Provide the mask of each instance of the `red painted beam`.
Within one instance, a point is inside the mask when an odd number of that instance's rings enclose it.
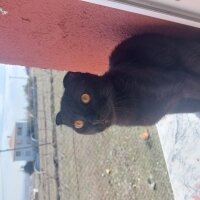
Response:
[[[45,68],[63,70],[82,71],[86,71],[94,73],[101,73],[106,71],[108,64],[108,58],[111,51],[120,41],[132,35],[143,32],[163,32],[167,34],[196,35],[200,32],[196,29],[152,18],[113,9],[75,0],[47,0],[34,1],[20,0],[13,2],[8,0],[1,2],[0,7],[7,12],[0,12],[0,62],[3,63]]]

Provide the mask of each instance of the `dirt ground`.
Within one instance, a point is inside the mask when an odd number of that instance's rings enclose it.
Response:
[[[106,131],[100,134],[87,136],[79,135],[73,132],[73,130],[64,126],[58,127],[55,126],[55,113],[60,109],[60,101],[63,91],[62,79],[65,74],[64,72],[36,69],[32,69],[31,74],[37,78],[37,90],[38,110],[37,108],[39,143],[45,143],[49,144],[39,148],[40,152],[40,160],[42,172],[33,174],[33,187],[39,189],[39,199],[42,200],[133,200],[172,200],[173,196],[165,163],[157,131],[155,127],[129,127],[131,128],[113,126]],[[149,139],[144,141],[139,136],[147,128],[150,135]]]

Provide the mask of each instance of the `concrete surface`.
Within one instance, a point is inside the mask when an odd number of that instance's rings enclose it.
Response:
[[[183,114],[173,115],[169,115],[162,119],[157,125],[158,130],[160,139],[166,162],[171,182],[175,200],[200,200],[200,123],[199,114]]]

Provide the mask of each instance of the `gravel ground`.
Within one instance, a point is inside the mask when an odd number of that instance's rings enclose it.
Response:
[[[54,122],[55,118],[55,114],[59,109],[61,96],[63,92],[62,80],[65,72],[33,69],[31,74],[37,78],[38,106],[38,121],[39,139],[40,143],[47,143],[51,142],[52,144],[40,147],[40,161],[43,172],[39,174],[34,174],[33,179],[34,187],[39,189],[39,199],[66,200],[162,200],[172,200],[173,196],[160,143],[157,132],[156,127],[121,127],[113,126],[101,134],[86,136],[75,134],[72,129],[62,126],[57,128]],[[147,129],[149,137],[146,141],[144,138],[146,133],[142,134]]]

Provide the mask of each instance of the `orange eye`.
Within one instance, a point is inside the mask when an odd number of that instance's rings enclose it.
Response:
[[[81,120],[78,120],[74,121],[74,127],[78,129],[83,128],[84,124],[85,123]]]
[[[89,103],[91,100],[91,98],[89,94],[85,93],[81,95],[81,101],[85,104]]]

